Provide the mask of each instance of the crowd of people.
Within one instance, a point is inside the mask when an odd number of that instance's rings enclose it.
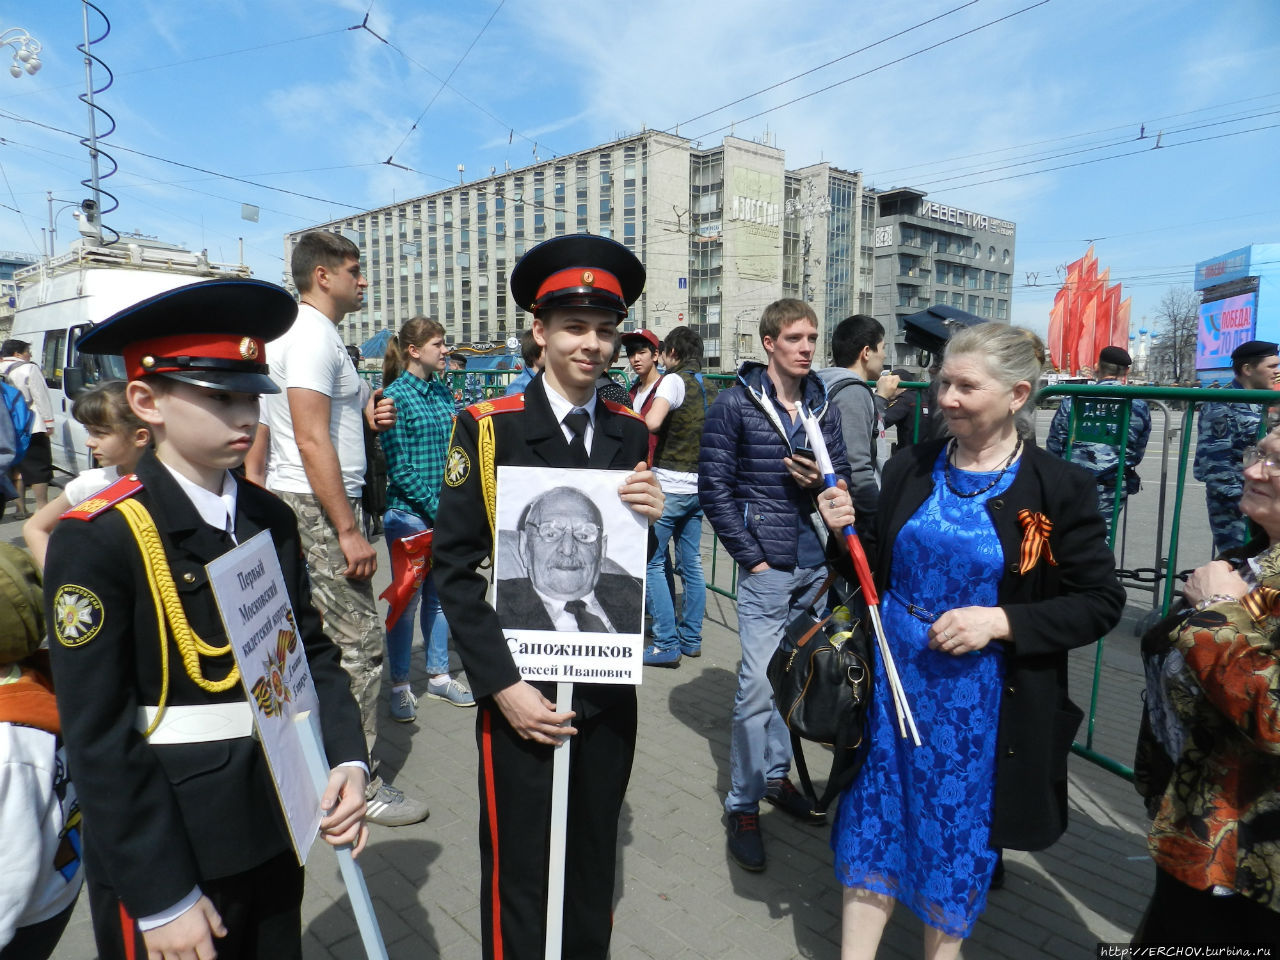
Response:
[[[0,893],[0,960],[51,955],[84,883],[100,957],[301,956],[302,871],[294,855],[205,566],[265,529],[275,542],[296,633],[313,676],[330,776],[321,801],[325,841],[361,852],[371,823],[391,828],[425,820],[428,806],[385,780],[374,752],[385,669],[391,720],[426,725],[411,679],[415,621],[423,639],[426,700],[475,710],[482,947],[485,958],[544,955],[554,748],[571,738],[562,955],[603,959],[610,949],[619,822],[637,744],[637,697],[631,684],[575,682],[570,702],[557,702],[556,685],[522,674],[506,632],[513,626],[593,634],[643,634],[643,664],[668,669],[701,655],[706,591],[701,551],[703,516],[735,565],[740,657],[731,717],[725,828],[729,860],[749,872],[767,869],[760,802],[830,832],[835,876],[843,891],[842,957],[873,958],[894,905],[903,904],[924,923],[924,957],[956,957],[999,881],[1002,849],[1045,849],[1067,829],[1067,754],[1083,715],[1067,695],[1067,654],[1112,630],[1126,603],[1107,538],[1112,514],[1129,494],[1151,430],[1146,405],[1132,404],[1122,475],[1114,436],[1077,432],[1065,403],[1042,450],[1029,426],[1045,356],[1039,337],[1018,327],[988,323],[956,332],[937,359],[929,397],[908,400],[884,365],[885,329],[870,316],[848,317],[823,345],[812,306],[785,298],[764,308],[758,329],[765,362],[745,362],[729,385],[703,377],[701,337],[692,329],[618,331],[645,284],[645,267],[622,243],[583,234],[546,241],[524,255],[509,278],[513,299],[534,318],[520,345],[525,366],[506,396],[455,408],[445,327],[426,316],[408,321],[388,343],[380,390],[364,386],[337,329],[365,295],[358,249],[342,236],[318,231],[300,237],[290,263],[300,303],[269,283],[213,279],[125,308],[79,341],[80,352],[122,355],[129,380],[93,386],[72,407],[99,462],[26,523],[30,555],[0,549],[0,821],[32,838],[0,858],[24,883]],[[1135,943],[1280,943],[1280,659],[1280,437],[1228,408],[1201,415],[1204,457],[1237,461],[1238,491],[1215,485],[1210,516],[1231,497],[1259,535],[1213,527],[1223,557],[1192,573],[1177,609],[1142,640],[1149,682],[1137,770],[1151,812],[1155,889]],[[861,767],[831,817],[791,781],[793,747],[766,672],[791,623],[853,587],[842,552],[851,527],[868,549],[893,669],[873,651],[874,683]],[[642,577],[609,566],[605,515],[571,471],[616,470],[616,507],[649,528]],[[561,478],[522,507],[505,555],[493,495],[502,467],[543,467]],[[387,475],[382,527],[393,572],[392,614],[382,618],[371,585],[379,560],[365,514],[374,438]],[[1280,364],[1274,343],[1238,349],[1237,386],[1257,386]],[[1101,384],[1122,384],[1130,357],[1113,346],[1100,353]],[[899,735],[891,672],[910,705],[920,744]],[[629,392],[601,379],[623,350],[634,378]],[[932,437],[912,441],[915,402]]]

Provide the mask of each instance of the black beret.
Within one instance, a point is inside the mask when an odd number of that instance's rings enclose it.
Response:
[[[1252,340],[1244,343],[1233,350],[1231,357],[1233,364],[1249,362],[1268,357],[1278,355],[1277,343],[1259,340]]]
[[[1132,365],[1132,360],[1130,354],[1122,348],[1117,346],[1106,346],[1100,351],[1099,358],[1099,363],[1106,363],[1127,368]]]

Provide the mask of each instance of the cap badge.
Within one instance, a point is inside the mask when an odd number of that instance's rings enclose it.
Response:
[[[247,336],[241,339],[239,346],[241,358],[245,360],[257,360],[259,353],[259,349],[255,339]]]
[[[155,366],[156,360],[154,356],[148,355],[142,357],[140,361],[141,366],[145,369],[149,369]]]
[[[582,272],[582,277],[581,277],[583,285],[590,285],[594,283],[594,272],[587,270]]]

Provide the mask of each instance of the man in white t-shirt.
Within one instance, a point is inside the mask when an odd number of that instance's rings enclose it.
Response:
[[[653,528],[657,543],[647,569],[646,602],[652,619],[653,643],[645,648],[643,662],[648,666],[678,667],[682,656],[700,657],[702,621],[705,610],[705,585],[701,557],[702,510],[699,502],[697,465],[705,412],[715,397],[715,387],[701,375],[703,346],[701,337],[687,325],[673,329],[664,341],[661,355],[667,372],[653,389],[654,398],[644,414],[646,425],[656,437],[651,463],[665,497],[663,513]],[[673,593],[663,565],[669,542],[675,545],[675,569],[684,585],[681,609],[677,619]]]
[[[291,271],[301,299],[295,324],[281,337],[267,345],[271,375],[283,392],[261,399],[270,445],[265,485],[295,511],[315,602],[330,637],[338,644],[359,708],[370,754],[377,736],[377,703],[386,636],[371,588],[377,553],[364,536],[361,496],[366,466],[363,421],[379,432],[395,424],[395,403],[377,392],[362,401],[360,378],[336,329],[347,314],[361,308],[367,283],[361,272],[358,247],[341,235],[316,230],[302,235],[292,253]],[[389,827],[425,820],[428,812],[424,803],[409,799],[374,775],[368,787],[367,820]]]
[[[53,406],[41,368],[32,360],[29,342],[9,338],[0,347],[0,373],[21,393],[33,413],[30,429],[30,444],[21,463],[17,464],[17,510],[20,517],[26,515],[25,502],[25,489],[29,486],[32,491],[36,512],[48,503],[48,489],[53,477],[51,446],[51,435],[54,425]]]

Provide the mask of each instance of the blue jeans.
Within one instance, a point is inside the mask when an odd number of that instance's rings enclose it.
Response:
[[[656,549],[648,564],[646,589],[648,610],[653,620],[652,626],[655,646],[668,651],[677,647],[689,650],[699,649],[706,599],[700,549],[702,512],[697,493],[683,495],[667,495],[663,512],[654,526]],[[666,565],[668,543],[675,540],[675,567],[683,582],[683,602],[678,624],[675,615],[673,590]]]
[[[786,625],[812,603],[828,573],[825,567],[802,567],[789,571],[769,568],[754,574],[740,566],[737,590],[737,612],[742,654],[732,718],[730,758],[731,787],[724,803],[727,812],[757,812],[768,781],[788,776],[792,759],[790,733],[775,706],[772,690],[766,675],[768,663],[784,638]]]
[[[386,635],[387,655],[393,684],[409,683],[411,650],[414,628],[414,613],[421,601],[421,625],[424,641],[427,673],[432,676],[449,673],[448,625],[442,612],[432,575],[429,571],[420,591],[411,597],[403,613]],[[389,550],[391,543],[427,529],[426,523],[415,514],[395,509],[388,509],[384,515],[384,533]]]

